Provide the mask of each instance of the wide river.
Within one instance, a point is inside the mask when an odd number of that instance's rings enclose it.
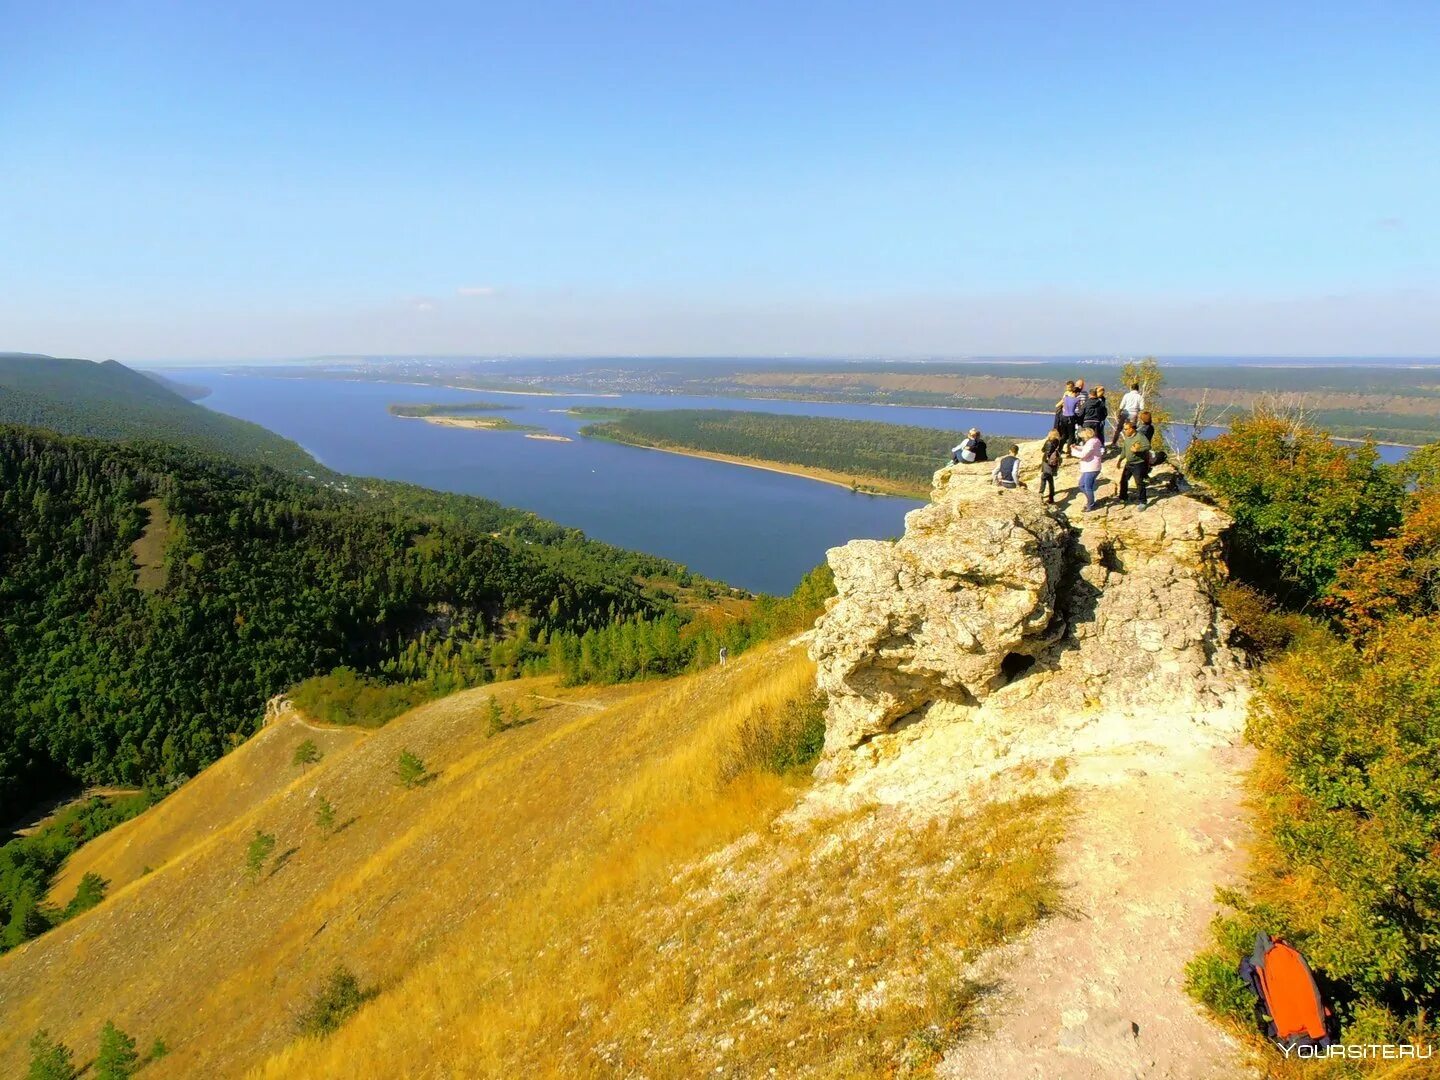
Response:
[[[785,593],[833,547],[854,539],[899,536],[905,513],[920,504],[908,499],[857,494],[839,486],[774,472],[581,438],[577,431],[588,421],[565,414],[568,408],[587,404],[657,409],[720,408],[906,423],[961,432],[972,426],[1006,435],[1037,437],[1048,431],[1050,417],[1032,413],[635,394],[601,397],[574,395],[516,395],[409,384],[274,377],[202,369],[166,370],[164,375],[212,390],[201,404],[257,423],[297,442],[328,467],[350,474],[402,480],[438,489],[483,496],[585,531],[592,538],[674,559],[705,575],[756,591]],[[574,439],[569,443],[526,438],[524,433],[447,428],[387,413],[391,403],[457,402],[487,400],[519,407],[495,415]]]

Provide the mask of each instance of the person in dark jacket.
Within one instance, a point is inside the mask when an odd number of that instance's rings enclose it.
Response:
[[[1085,402],[1082,422],[1082,426],[1093,428],[1096,435],[1103,443],[1105,439],[1105,424],[1108,417],[1108,405],[1105,398],[1104,387],[1098,386],[1091,391]]]
[[[1136,424],[1137,432],[1144,435],[1149,442],[1154,443],[1156,429],[1150,411],[1146,410],[1142,410],[1139,414]]]
[[[1039,491],[1041,497],[1051,504],[1055,503],[1055,480],[1062,462],[1065,450],[1065,439],[1058,425],[1047,437],[1041,448],[1041,457]]]

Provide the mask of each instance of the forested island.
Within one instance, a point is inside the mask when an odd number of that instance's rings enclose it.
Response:
[[[596,407],[571,412],[598,421],[583,428],[580,434],[642,447],[687,453],[741,463],[780,467],[787,471],[868,492],[923,498],[929,493],[933,473],[947,462],[949,450],[961,434],[941,429],[854,420],[730,410],[638,410]]]

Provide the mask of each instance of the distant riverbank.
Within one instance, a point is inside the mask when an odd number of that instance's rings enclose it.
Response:
[[[852,476],[833,471],[781,462],[736,456],[679,447],[637,443],[619,439],[612,439],[592,433],[587,438],[597,438],[631,447],[715,461],[810,479],[856,491],[863,494],[925,499],[929,497],[929,486],[909,485],[879,477],[867,476]]]

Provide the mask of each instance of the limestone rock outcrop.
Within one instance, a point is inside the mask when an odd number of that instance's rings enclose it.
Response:
[[[1213,584],[1224,575],[1224,535],[1230,521],[1222,512],[1178,491],[1161,494],[1146,511],[1114,504],[1082,516],[1078,495],[1047,506],[1034,490],[995,488],[987,465],[958,465],[936,473],[931,504],[907,514],[904,536],[896,542],[856,541],[828,552],[839,594],[816,628],[810,646],[821,688],[829,695],[826,743],[827,762],[910,718],[920,718],[935,702],[1043,713],[1103,710],[1111,713],[1176,711],[1192,718],[1218,711],[1233,715],[1247,694],[1243,658],[1228,644],[1232,629],[1213,597]],[[1022,449],[1022,461],[1038,462],[1038,449]],[[1068,469],[1060,485],[1074,484]]]
[[[1069,539],[1064,519],[1024,492],[993,489],[969,492],[962,498],[943,497],[907,515],[905,534],[898,542],[857,541],[829,552],[839,598],[818,623],[810,654],[818,661],[820,686],[830,697],[826,748],[853,747],[936,696],[978,702],[1007,680],[1006,666],[1018,663],[1009,657],[1030,658],[1053,641],[1052,623]]]

